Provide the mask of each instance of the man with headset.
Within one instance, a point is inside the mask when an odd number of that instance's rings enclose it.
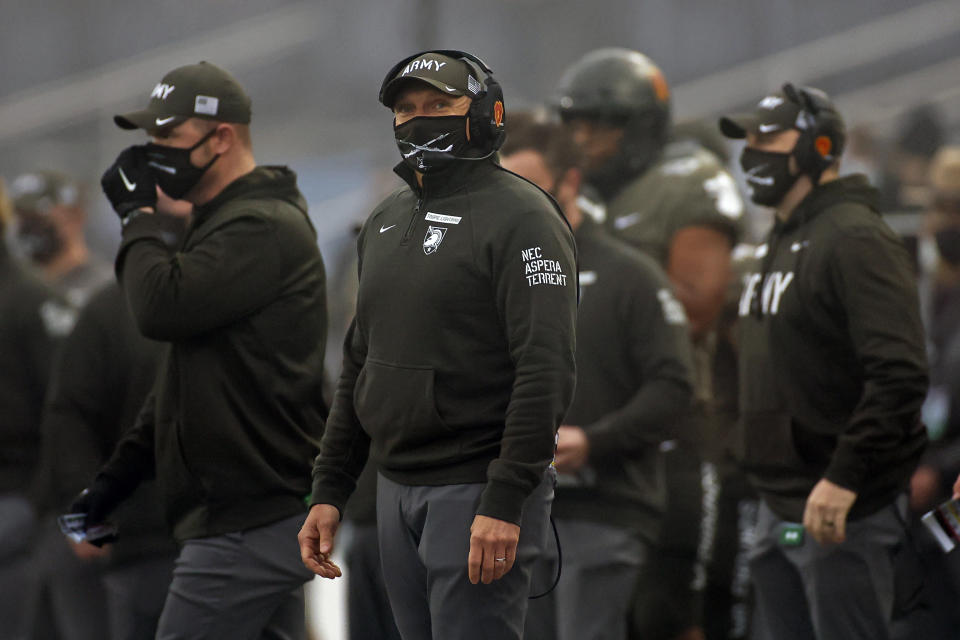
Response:
[[[894,578],[897,555],[904,545],[905,489],[927,441],[919,415],[928,382],[923,335],[912,265],[903,244],[877,214],[877,193],[861,174],[838,178],[839,159],[846,139],[843,119],[823,91],[789,85],[761,100],[753,113],[720,119],[720,128],[727,137],[747,139],[740,160],[755,203],[775,209],[775,222],[766,242],[758,248],[758,268],[746,274],[739,309],[741,459],[762,499],[750,568],[756,589],[755,638],[780,640],[819,638],[888,639],[896,604]]]
[[[500,168],[495,155],[505,136],[502,92],[483,61],[459,51],[426,51],[402,60],[385,76],[379,100],[394,113],[394,136],[403,160],[394,170],[406,183],[376,207],[358,236],[359,282],[357,314],[344,342],[344,364],[314,472],[312,506],[299,537],[304,565],[328,579],[340,574],[329,558],[342,509],[369,454],[378,467],[378,529],[385,582],[398,627],[403,638],[521,638],[533,563],[546,543],[554,473],[551,467],[556,431],[573,395],[577,291],[576,253],[571,232],[553,200],[532,184]]]

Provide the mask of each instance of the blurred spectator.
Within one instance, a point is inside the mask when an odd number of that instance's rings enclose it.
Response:
[[[870,127],[862,124],[849,128],[847,136],[847,145],[845,150],[841,167],[841,175],[862,174],[866,175],[870,184],[882,184],[882,171],[878,160],[880,153],[876,140]]]
[[[930,446],[911,479],[910,502],[914,517],[914,530],[924,558],[931,630],[910,629],[915,637],[926,630],[927,637],[945,637],[960,627],[960,615],[956,607],[960,592],[960,558],[955,553],[944,558],[939,546],[926,533],[916,518],[951,495],[951,484],[960,472],[960,146],[942,148],[933,158],[930,171],[931,203],[925,215],[920,241],[921,259],[920,298],[927,338],[927,347],[930,370],[930,387],[923,408],[923,419],[928,431]]]
[[[14,204],[16,227],[14,245],[18,252],[36,266],[45,280],[52,286],[74,307],[80,308],[95,291],[114,278],[111,266],[88,250],[84,233],[87,217],[84,189],[81,184],[69,176],[53,171],[35,171],[19,175],[11,184],[11,194]]]
[[[911,506],[921,512],[949,495],[952,480],[960,470],[960,358],[960,147],[945,147],[935,157],[931,166],[931,204],[924,223],[924,242],[933,244],[935,257],[921,275],[921,302],[926,326],[931,372],[931,385],[924,408],[924,420],[930,435],[931,447],[914,477],[911,487]]]
[[[944,142],[945,136],[941,113],[931,105],[921,105],[909,111],[902,120],[894,146],[888,154],[881,189],[881,211],[922,211],[929,203],[929,183],[928,179],[931,159]]]
[[[38,275],[59,293],[73,309],[62,317],[65,329],[70,330],[78,312],[95,292],[114,279],[112,267],[89,251],[84,235],[87,213],[83,186],[70,176],[54,171],[40,170],[21,174],[11,184],[15,218],[14,249],[37,270]],[[38,589],[32,596],[33,633],[35,637],[92,638],[102,637],[106,632],[105,596],[102,589],[99,563],[71,555],[56,522],[57,514],[47,509],[51,477],[46,456],[47,442],[42,442],[41,459],[32,488],[34,500],[42,518],[33,556],[51,569],[37,571]],[[79,601],[72,593],[83,594],[85,600]]]
[[[119,286],[114,282],[97,292],[81,312],[75,329],[65,341],[56,362],[43,421],[44,458],[43,474],[48,481],[44,505],[54,515],[65,512],[71,500],[109,457],[124,432],[131,428],[154,380],[160,357],[161,343],[140,336]],[[118,542],[107,549],[69,542],[54,526],[44,531],[44,540],[34,566],[50,590],[60,628],[83,627],[88,638],[92,632],[107,633],[114,640],[153,638],[171,576],[176,549],[161,514],[159,497],[153,481],[142,484],[114,518],[121,534]],[[162,216],[170,229],[164,237],[173,251],[183,234],[184,217]],[[103,593],[106,597],[105,619],[97,619],[94,611],[104,610]],[[72,638],[71,631],[59,635]]]
[[[686,318],[661,267],[651,258],[619,242],[580,209],[580,154],[564,128],[534,121],[522,115],[511,116],[511,133],[502,151],[502,165],[535,183],[555,197],[574,231],[578,249],[580,297],[577,327],[577,389],[558,435],[556,465],[560,475],[552,509],[563,555],[563,576],[552,593],[530,605],[525,634],[526,640],[625,640],[632,596],[649,543],[656,540],[664,505],[659,448],[662,442],[676,438],[676,425],[690,408],[692,397],[692,363]],[[555,572],[556,554],[548,555],[539,579],[543,581]]]
[[[0,594],[0,635],[6,638],[25,639],[30,615],[27,603],[35,573],[29,559],[37,525],[35,510],[29,498],[30,487],[39,459],[41,410],[56,341],[64,335],[73,324],[73,311],[50,290],[23,270],[9,255],[5,244],[0,241],[0,351],[4,355],[0,360]],[[0,180],[0,235],[11,220],[11,206]]]

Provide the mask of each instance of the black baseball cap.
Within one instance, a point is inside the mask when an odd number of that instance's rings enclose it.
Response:
[[[394,75],[383,84],[380,94],[380,102],[391,109],[399,91],[408,81],[416,80],[426,83],[447,95],[475,97],[482,92],[482,85],[470,66],[462,60],[437,52],[426,52],[397,65]]]
[[[797,121],[802,109],[800,104],[792,100],[782,92],[777,92],[766,96],[758,103],[755,111],[751,112],[724,116],[719,119],[719,127],[724,136],[735,139],[741,139],[746,137],[747,133],[767,133],[800,128]]]
[[[248,124],[251,119],[251,100],[237,80],[225,70],[209,62],[203,61],[196,64],[179,67],[167,73],[151,92],[149,102],[146,109],[113,116],[115,122],[120,128],[154,130],[160,127],[176,125],[191,117],[230,123]]]

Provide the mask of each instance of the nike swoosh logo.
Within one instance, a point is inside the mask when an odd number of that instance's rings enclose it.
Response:
[[[388,230],[396,226],[396,224],[388,226],[382,226],[380,230],[380,233],[383,233]]]
[[[157,126],[162,126],[176,119],[176,116],[170,116],[172,117],[162,118],[156,118],[155,122]]]
[[[128,179],[124,173],[122,168],[119,168],[119,173],[124,184],[128,191],[133,192],[136,188],[136,183],[131,183]]]
[[[454,92],[458,90],[454,88],[444,84],[444,87],[447,91]]]
[[[777,130],[781,127],[776,124],[760,124],[758,128],[760,133],[767,133]]]

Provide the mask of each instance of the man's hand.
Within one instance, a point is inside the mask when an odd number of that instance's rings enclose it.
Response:
[[[512,569],[515,561],[520,531],[520,527],[512,523],[478,514],[471,525],[470,548],[468,559],[468,569],[469,579],[472,584],[482,583],[488,584],[503,577]]]
[[[90,561],[107,557],[110,552],[110,545],[99,547],[87,542],[74,542],[68,539],[67,541],[75,557],[83,561]]]
[[[558,429],[558,442],[556,454],[556,466],[558,471],[564,473],[573,473],[585,465],[589,458],[589,442],[583,429],[577,426],[563,425]]]
[[[821,479],[813,489],[808,497],[803,518],[803,525],[819,544],[841,543],[845,540],[846,520],[848,514],[857,497],[857,493],[839,486],[825,479]]]
[[[113,164],[106,170],[101,178],[102,189],[116,212],[122,220],[133,211],[139,209],[154,210],[157,202],[155,176],[147,164],[144,146],[131,146],[121,152]]]
[[[305,522],[298,535],[302,561],[305,566],[316,574],[329,579],[339,578],[342,574],[340,569],[330,558],[333,548],[334,538],[339,525],[340,517],[339,509],[330,504],[318,504],[311,507]]]
[[[183,200],[176,200],[167,195],[158,187],[156,189],[156,212],[165,214],[182,218],[187,218],[192,214],[193,206],[190,202]]]

